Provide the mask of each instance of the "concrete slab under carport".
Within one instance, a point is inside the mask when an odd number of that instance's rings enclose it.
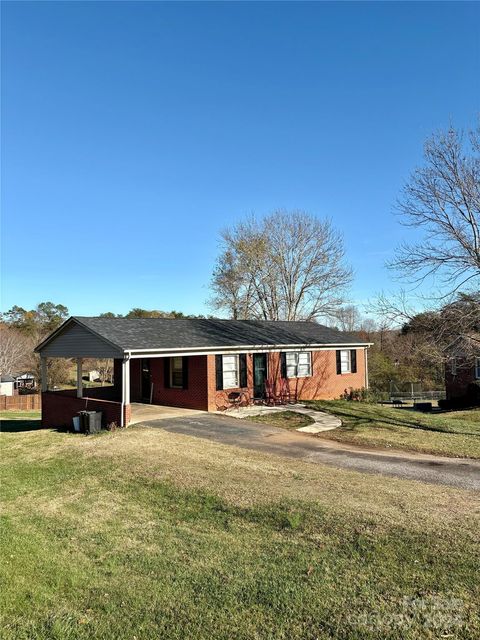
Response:
[[[207,413],[205,411],[178,407],[173,407],[169,406],[139,403],[131,403],[131,416],[129,425],[152,420],[159,420],[177,418],[187,418],[194,415]]]

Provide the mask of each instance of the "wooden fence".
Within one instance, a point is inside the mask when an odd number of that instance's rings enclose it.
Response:
[[[12,396],[0,395],[0,411],[11,410],[13,411],[18,410],[24,410],[33,411],[41,409],[41,394],[30,394],[26,395],[18,395]]]

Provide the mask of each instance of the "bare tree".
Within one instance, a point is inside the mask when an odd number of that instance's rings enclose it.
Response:
[[[470,358],[478,354],[479,350],[478,336],[480,332],[480,293],[476,292],[469,294],[459,293],[452,299],[442,305],[421,312],[412,304],[408,295],[403,291],[397,297],[381,294],[377,299],[373,308],[386,325],[390,327],[401,326],[403,334],[410,334],[415,336],[414,346],[418,358],[441,363],[445,361],[448,349],[459,340],[465,341],[464,350],[468,350]]]
[[[352,278],[352,271],[345,265],[343,238],[332,226],[329,220],[320,220],[306,213],[277,211],[259,221],[252,217],[222,233],[223,246],[214,271],[211,285],[213,292],[211,303],[214,308],[225,311],[233,318],[250,318],[270,320],[314,320],[320,316],[333,316],[344,300],[344,293]]]
[[[395,259],[389,266],[410,281],[418,283],[430,276],[437,276],[446,296],[467,285],[472,286],[474,291],[479,289],[480,281],[480,127],[467,136],[451,127],[447,132],[438,133],[427,140],[424,149],[425,166],[415,169],[403,190],[403,194],[397,205],[402,224],[424,231],[424,238],[414,244],[403,244],[399,249]]]
[[[5,325],[0,325],[0,374],[4,375],[18,372],[28,366],[30,355],[32,351],[32,347],[31,340],[19,331]]]
[[[339,308],[336,314],[336,325],[341,330],[351,333],[362,329],[362,322],[363,320],[359,311],[355,305],[347,305]]]

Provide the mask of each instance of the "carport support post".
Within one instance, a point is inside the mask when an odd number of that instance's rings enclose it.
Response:
[[[83,381],[82,372],[83,374],[82,368],[83,362],[82,358],[77,358],[77,397],[82,399],[83,395]]]
[[[125,406],[130,404],[130,356],[127,355],[123,358],[122,363],[122,396],[121,419],[121,426],[128,426],[124,424],[124,410]]]

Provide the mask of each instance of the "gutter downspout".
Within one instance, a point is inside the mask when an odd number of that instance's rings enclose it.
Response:
[[[129,400],[128,405],[130,402],[130,395],[129,391],[130,381],[130,375],[126,376],[127,366],[129,366],[130,356],[129,352],[124,354],[122,362],[122,391],[121,406],[120,427],[122,428],[125,426],[124,409],[126,405],[125,400],[127,394]]]

